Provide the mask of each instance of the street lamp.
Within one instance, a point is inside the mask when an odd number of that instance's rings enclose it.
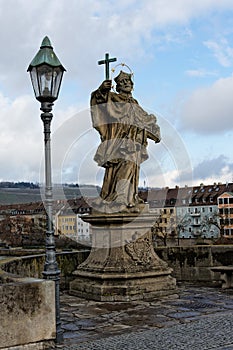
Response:
[[[31,74],[30,75],[36,99],[41,103],[41,108],[42,112],[41,117],[44,127],[44,139],[45,161],[45,198],[46,220],[47,227],[46,230],[46,242],[45,261],[43,275],[45,279],[49,279],[55,282],[56,333],[56,340],[59,344],[63,339],[63,335],[61,327],[60,314],[60,294],[59,290],[60,272],[56,259],[56,254],[53,223],[53,198],[51,168],[51,150],[50,127],[53,116],[51,112],[52,110],[53,103],[58,97],[62,79],[65,68],[64,68],[55,54],[51,45],[49,38],[46,36],[43,40],[40,49],[30,64],[27,71]]]

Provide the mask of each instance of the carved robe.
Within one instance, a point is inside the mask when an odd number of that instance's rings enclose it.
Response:
[[[148,158],[147,147],[147,138],[153,139],[156,143],[160,141],[160,131],[159,127],[156,123],[156,117],[145,112],[131,95],[127,96],[112,92],[104,94],[98,89],[91,94],[91,111],[93,127],[99,132],[101,139],[101,143],[98,148],[96,153],[94,159],[98,164],[106,169],[101,193],[101,197],[108,202],[122,206],[128,207],[132,207],[136,205],[140,202],[138,198],[138,185],[140,164]]]

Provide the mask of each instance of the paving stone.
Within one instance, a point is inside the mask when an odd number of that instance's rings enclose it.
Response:
[[[198,312],[193,312],[189,311],[187,312],[179,312],[171,314],[168,314],[169,317],[178,319],[192,317],[200,316],[200,313]]]
[[[184,286],[179,288],[179,298],[176,296],[150,302],[137,301],[132,303],[105,303],[89,301],[64,294],[61,295],[61,314],[62,326],[64,330],[64,341],[63,345],[57,345],[57,349],[104,350],[142,350],[146,349],[165,350],[233,350],[233,337],[232,333],[233,321],[233,294],[219,289],[199,287],[192,287]]]
[[[74,331],[80,330],[81,327],[72,322],[73,323],[62,324],[62,329],[66,331],[71,331],[76,332]]]

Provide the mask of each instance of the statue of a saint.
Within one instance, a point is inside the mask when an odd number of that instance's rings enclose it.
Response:
[[[137,211],[138,204],[142,202],[138,196],[138,192],[139,172],[141,163],[148,158],[147,147],[148,143],[146,139],[150,138],[157,143],[160,142],[160,129],[156,122],[156,117],[143,110],[138,103],[132,96],[133,83],[131,74],[121,71],[119,75],[114,79],[116,83],[116,92],[111,91],[112,81],[108,79],[104,81],[97,90],[92,93],[91,98],[91,110],[93,127],[99,132],[101,141],[94,158],[98,165],[105,168],[105,172],[102,189],[100,195],[103,204],[107,205],[115,211],[123,212],[126,211]]]

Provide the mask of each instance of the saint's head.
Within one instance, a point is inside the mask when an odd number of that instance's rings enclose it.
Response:
[[[131,92],[133,88],[132,74],[127,73],[122,71],[120,71],[119,75],[114,79],[116,83],[116,91],[119,93],[131,93]]]

